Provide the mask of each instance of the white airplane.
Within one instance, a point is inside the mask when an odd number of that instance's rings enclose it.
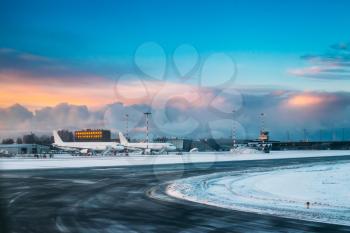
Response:
[[[176,146],[175,146],[171,143],[147,143],[143,142],[137,143],[130,143],[120,131],[119,133],[119,137],[121,145],[130,150],[143,150],[144,152],[151,153],[155,151],[158,152],[167,152],[174,151],[176,150]]]
[[[120,143],[114,142],[63,142],[61,138],[58,134],[57,131],[53,131],[54,141],[53,146],[60,149],[70,151],[79,151],[82,153],[87,153],[89,150],[94,151],[103,151],[103,152],[111,150],[122,151],[124,150],[124,146],[120,145]]]

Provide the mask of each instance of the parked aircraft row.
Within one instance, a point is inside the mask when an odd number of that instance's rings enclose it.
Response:
[[[89,151],[94,152],[99,152],[106,153],[110,151],[122,152],[125,151],[141,151],[144,153],[149,153],[158,152],[158,153],[174,151],[177,149],[173,144],[169,143],[143,143],[145,142],[132,143],[128,142],[128,141],[122,133],[119,133],[120,143],[114,142],[64,142],[59,135],[57,131],[53,131],[54,142],[52,145],[57,148],[68,151],[77,151],[81,153],[88,153]]]

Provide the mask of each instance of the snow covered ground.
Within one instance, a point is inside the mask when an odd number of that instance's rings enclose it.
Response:
[[[264,170],[254,170],[237,173],[218,173],[210,175],[194,177],[176,181],[168,186],[166,191],[168,195],[178,198],[209,205],[232,209],[236,210],[275,215],[290,218],[321,222],[338,224],[350,226],[350,162],[329,162],[310,165],[303,165],[291,167],[283,167],[268,171]],[[306,202],[310,202],[310,208],[307,208]]]
[[[32,158],[0,158],[0,170],[34,169],[65,168],[92,167],[128,166],[139,165],[171,164],[196,163],[201,163],[205,162],[210,164],[215,162],[230,161],[258,160],[269,159],[297,158],[306,157],[316,157],[337,156],[350,155],[350,151],[332,151],[274,151],[269,154],[248,154],[244,153],[240,154],[234,154],[227,152],[209,152],[188,153],[181,155],[169,154],[171,155],[148,155],[144,156],[138,155],[106,157],[98,157],[94,156],[90,157],[79,157],[67,155],[57,155],[53,158],[38,159]]]

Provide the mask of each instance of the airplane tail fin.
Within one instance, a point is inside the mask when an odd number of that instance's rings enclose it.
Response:
[[[55,130],[53,131],[54,143],[57,144],[62,144],[63,142],[60,136],[59,136],[57,131]]]
[[[122,145],[126,145],[128,142],[128,141],[125,137],[121,132],[119,132],[119,136],[120,142]]]

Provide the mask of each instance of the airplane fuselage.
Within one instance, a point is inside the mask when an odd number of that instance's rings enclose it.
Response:
[[[140,150],[159,151],[167,151],[165,152],[175,151],[177,147],[170,143],[149,143],[145,142],[133,143],[128,142],[127,138],[120,132],[119,133],[119,137],[121,145],[125,147],[127,149],[136,150]]]
[[[176,150],[176,147],[169,143],[126,143],[122,145],[129,148],[147,149],[157,151],[162,151],[160,150],[168,151],[172,151]]]
[[[53,146],[63,149],[73,149],[71,150],[80,149],[87,149],[95,151],[103,151],[109,148],[115,149],[118,150],[122,150],[125,148],[124,147],[114,142],[64,142],[62,143],[54,143]]]
[[[120,151],[124,150],[124,146],[120,145],[120,143],[114,142],[64,142],[60,137],[57,132],[58,131],[53,131],[54,141],[53,146],[61,149],[71,151],[84,150],[101,151],[105,151],[111,149],[115,150]]]

